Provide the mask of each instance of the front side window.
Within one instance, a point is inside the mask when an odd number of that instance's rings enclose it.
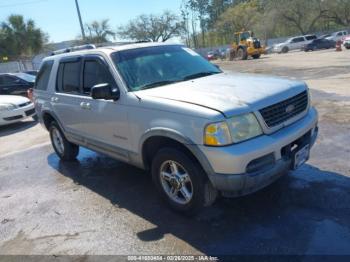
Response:
[[[190,49],[179,45],[170,45],[168,46],[158,46],[141,48],[119,51],[112,54],[112,59],[117,68],[127,85],[130,91],[136,91],[144,89],[152,88],[177,82],[184,81],[220,73],[222,71]]]
[[[111,75],[107,68],[98,61],[96,60],[88,60],[84,62],[83,84],[83,90],[84,94],[90,94],[91,90],[92,87],[99,84],[112,84],[113,80]]]
[[[78,94],[80,93],[80,69],[81,63],[82,62],[79,61],[75,62],[66,62],[60,63],[58,74],[57,88],[59,92]]]
[[[40,90],[46,90],[48,86],[49,79],[53,65],[53,61],[48,61],[44,62],[37,76],[34,88]]]

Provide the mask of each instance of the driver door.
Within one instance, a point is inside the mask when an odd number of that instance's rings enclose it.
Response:
[[[109,65],[105,61],[103,57],[98,55],[90,55],[83,58],[81,83],[82,81],[82,91],[83,95],[79,97],[80,109],[80,124],[79,129],[81,134],[84,134],[85,140],[88,145],[106,150],[107,149],[116,153],[122,158],[127,157],[126,151],[130,150],[129,137],[129,128],[127,114],[127,107],[123,105],[123,98],[122,94],[118,101],[106,100],[96,100],[91,97],[91,90],[93,86],[107,83],[113,86],[117,86],[116,82],[113,77],[109,69]]]

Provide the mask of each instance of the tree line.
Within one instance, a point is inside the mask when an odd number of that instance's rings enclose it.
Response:
[[[181,7],[181,15],[185,30],[185,40],[187,44],[196,47],[203,47],[232,43],[234,32],[245,30],[253,30],[257,36],[263,39],[282,37],[299,34],[305,34],[317,32],[328,32],[333,30],[342,29],[350,26],[350,0],[183,0]]]
[[[231,44],[235,32],[243,30],[252,30],[260,39],[265,39],[318,32],[325,32],[350,27],[350,0],[183,0],[178,14],[170,11],[165,11],[160,14],[147,14],[141,15],[114,29],[110,25],[108,19],[100,21],[94,21],[85,25],[86,38],[77,37],[77,43],[93,43],[97,44],[120,39],[130,41],[166,41],[173,37],[181,38],[187,45],[195,48]],[[48,41],[48,35],[38,28],[33,20],[26,20],[20,15],[11,15],[8,19],[0,24],[0,60],[5,57],[10,60],[30,57],[44,49]]]

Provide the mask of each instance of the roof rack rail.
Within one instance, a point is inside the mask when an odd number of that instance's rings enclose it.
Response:
[[[96,46],[92,44],[85,44],[87,45],[83,45],[71,47],[63,49],[57,50],[51,53],[51,56],[67,53],[83,50],[97,49],[96,48]]]

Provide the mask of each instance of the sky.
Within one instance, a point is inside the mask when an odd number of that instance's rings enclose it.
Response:
[[[18,14],[23,15],[26,19],[30,18],[34,20],[37,26],[41,28],[44,32],[48,34],[50,42],[58,42],[75,39],[81,34],[79,22],[75,5],[75,0],[0,0],[0,22],[5,20],[10,14]],[[109,19],[111,28],[114,29],[141,14],[148,14],[152,13],[157,14],[165,10],[171,10],[178,14],[182,0],[79,0],[79,4],[82,17],[84,24],[96,20]]]

